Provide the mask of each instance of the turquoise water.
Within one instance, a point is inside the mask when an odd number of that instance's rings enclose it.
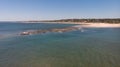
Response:
[[[48,29],[57,28],[61,28],[66,27],[73,26],[75,25],[65,24],[52,24],[32,23],[0,23],[0,67],[120,67],[120,28],[87,28],[83,29],[86,31],[82,32],[80,30],[67,32],[61,33],[49,33],[33,35],[25,36],[21,36],[17,34],[23,31],[30,30]]]

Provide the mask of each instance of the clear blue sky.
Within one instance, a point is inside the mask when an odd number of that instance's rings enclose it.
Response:
[[[48,19],[48,20],[52,19],[56,19],[73,18],[120,18],[120,0],[0,0],[0,19],[1,21],[8,20],[43,20]]]

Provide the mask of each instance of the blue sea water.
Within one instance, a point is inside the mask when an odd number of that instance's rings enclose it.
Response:
[[[79,31],[81,30],[67,32],[61,33],[54,33],[54,32],[42,34],[31,35],[23,36],[19,35],[19,33],[28,30],[34,30],[45,29],[62,28],[71,26],[75,26],[72,24],[58,24],[38,23],[13,23],[7,22],[9,23],[2,23],[1,21],[0,26],[0,67],[120,67],[120,28],[83,28],[84,30],[84,32]]]

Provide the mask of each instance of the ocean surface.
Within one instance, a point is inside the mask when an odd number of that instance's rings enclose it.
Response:
[[[79,30],[75,31],[71,31],[62,33],[54,33],[54,32],[42,34],[28,35],[25,36],[19,35],[19,33],[28,30],[34,30],[45,29],[62,28],[71,26],[75,26],[72,24],[58,24],[38,23],[17,23],[5,22],[1,22],[0,25],[0,67],[120,67],[120,28],[83,28],[84,32],[82,32]]]

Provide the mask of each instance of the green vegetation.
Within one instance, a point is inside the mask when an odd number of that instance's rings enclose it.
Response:
[[[81,23],[79,22],[90,23],[90,22],[97,23],[120,23],[120,18],[116,18],[118,19],[67,19],[55,20],[49,20],[37,21],[38,20],[32,21],[28,21],[31,22],[76,22]]]
[[[51,22],[97,22],[100,23],[98,22],[107,23],[120,23],[120,19],[63,19],[61,20],[54,20]]]
[[[91,22],[100,23],[120,23],[120,19],[62,19],[60,20],[52,20],[48,21],[50,20],[46,21],[42,21],[45,22],[83,22],[87,23]]]

